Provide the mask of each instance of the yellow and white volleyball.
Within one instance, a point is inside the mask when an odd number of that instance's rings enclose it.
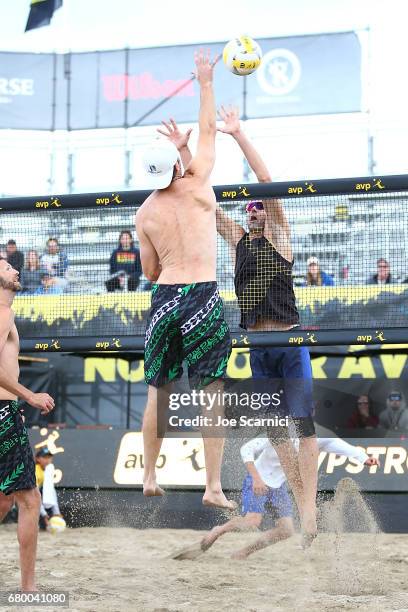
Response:
[[[258,43],[248,36],[242,36],[233,39],[226,44],[223,51],[223,60],[227,68],[234,74],[242,76],[248,75],[255,71],[260,66],[262,58],[262,51]]]
[[[54,534],[62,532],[66,529],[66,523],[63,517],[59,516],[53,516],[49,519],[48,530],[50,533]]]

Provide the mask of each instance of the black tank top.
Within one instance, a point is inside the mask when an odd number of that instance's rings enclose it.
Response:
[[[235,277],[234,279],[235,289],[241,314],[240,326],[245,329],[253,325],[260,319],[268,319],[290,325],[299,324],[299,319],[293,287],[292,272],[293,264],[280,255],[274,247],[264,236],[250,240],[247,232],[237,244],[236,251]]]

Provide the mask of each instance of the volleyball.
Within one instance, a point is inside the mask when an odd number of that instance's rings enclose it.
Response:
[[[53,516],[49,519],[48,530],[50,533],[54,534],[62,532],[66,529],[66,523],[63,517],[59,516]]]
[[[262,57],[262,52],[258,43],[248,36],[242,36],[233,39],[226,44],[223,51],[223,60],[227,68],[234,74],[242,76],[248,75],[255,71],[260,65]]]

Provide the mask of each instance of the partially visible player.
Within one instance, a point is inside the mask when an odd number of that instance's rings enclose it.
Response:
[[[233,532],[255,530],[261,526],[263,516],[268,513],[273,519],[275,524],[273,529],[268,530],[257,540],[233,554],[233,558],[242,559],[257,551],[290,537],[295,534],[293,519],[293,505],[287,488],[285,474],[280,464],[278,456],[269,439],[264,437],[252,439],[241,447],[241,456],[247,470],[242,487],[242,516],[233,518],[224,524],[213,528],[201,541],[198,545],[192,545],[173,555],[175,559],[194,559],[210,548],[216,540],[226,533]],[[361,448],[351,445],[339,438],[319,438],[318,442],[319,452],[333,453],[353,459],[367,466],[379,465],[378,459],[367,455]],[[295,439],[294,446],[298,449],[299,441]]]
[[[54,483],[54,474],[53,455],[48,447],[42,447],[35,453],[36,473],[36,483],[41,495],[40,520],[40,528],[47,528],[49,524],[49,517],[56,516],[62,517],[60,510]]]
[[[5,259],[0,259],[0,523],[16,502],[19,512],[17,535],[20,549],[21,591],[36,591],[35,574],[35,567],[40,501],[40,495],[36,485],[34,460],[25,426],[17,402],[17,396],[24,400],[43,414],[49,413],[54,407],[54,400],[47,393],[35,393],[18,383],[19,371],[18,359],[19,349],[19,339],[11,307],[16,293],[21,290],[17,272]]]

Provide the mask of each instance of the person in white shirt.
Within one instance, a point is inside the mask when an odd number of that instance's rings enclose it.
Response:
[[[260,538],[250,545],[234,553],[233,558],[242,559],[259,550],[294,535],[293,510],[292,501],[288,492],[285,474],[280,464],[278,456],[268,438],[261,437],[251,440],[241,447],[241,456],[247,470],[242,487],[242,516],[233,518],[223,525],[214,527],[200,542],[201,552],[208,550],[221,535],[234,531],[244,531],[256,529],[261,525],[263,515],[267,512],[273,516],[275,523],[274,528],[265,532]],[[368,456],[362,449],[349,444],[340,438],[318,438],[318,444],[319,452],[336,453],[356,460],[368,466],[379,465],[378,459]],[[298,447],[298,439],[293,443]]]

